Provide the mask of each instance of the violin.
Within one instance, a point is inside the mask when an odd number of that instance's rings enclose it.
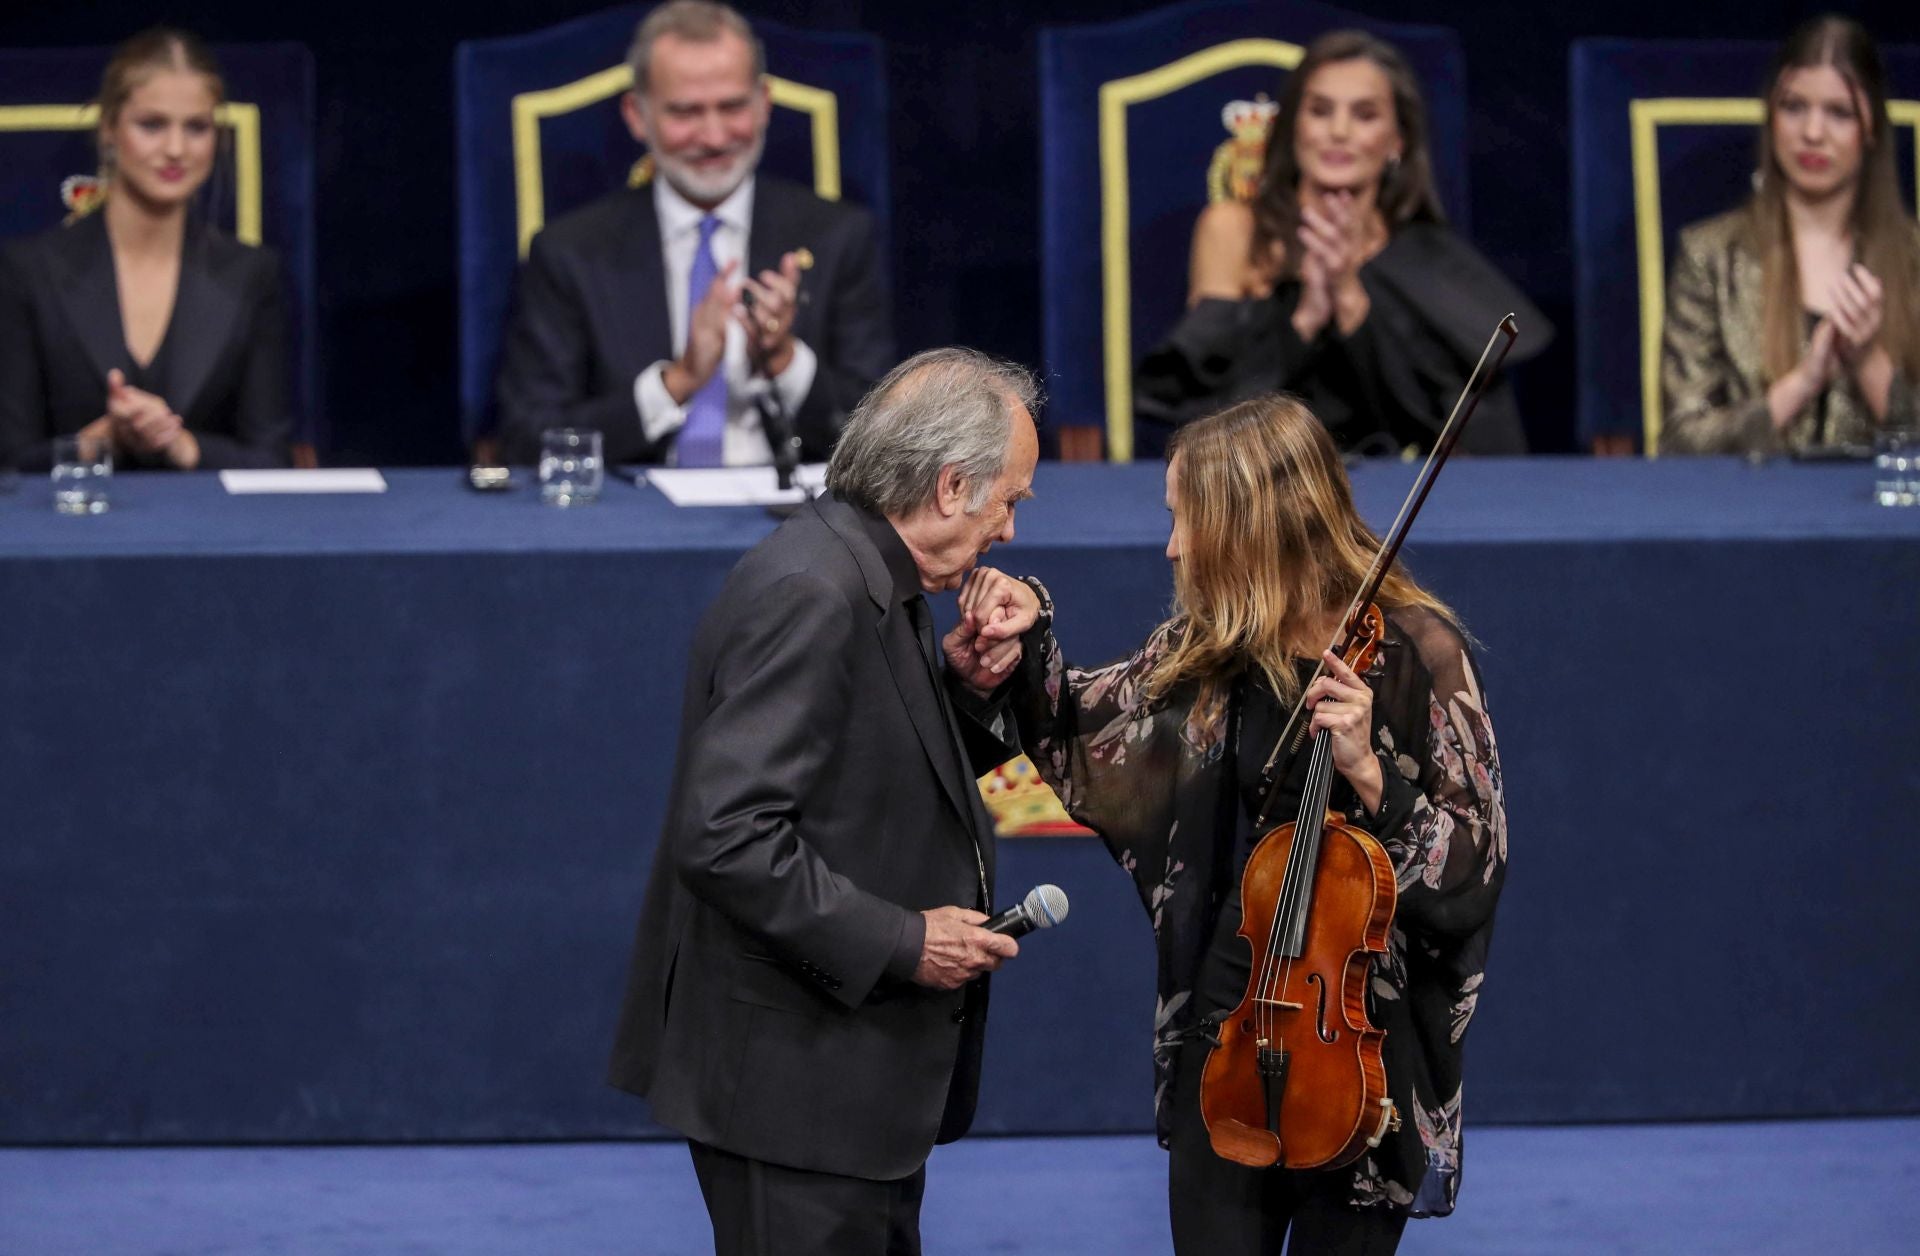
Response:
[[[1382,1055],[1384,1035],[1366,1013],[1366,987],[1373,956],[1385,954],[1398,891],[1391,859],[1378,839],[1327,808],[1335,773],[1329,731],[1314,733],[1297,817],[1265,833],[1256,844],[1242,876],[1242,928],[1253,955],[1246,994],[1220,1028],[1203,1070],[1199,1103],[1212,1147],[1224,1159],[1252,1167],[1333,1168],[1349,1163],[1401,1125],[1388,1091]],[[1426,495],[1519,331],[1511,313],[1500,322],[1347,611],[1330,650],[1358,674],[1370,668],[1384,635],[1385,618],[1374,600]],[[1282,753],[1302,749],[1310,714],[1302,696],[1267,762],[1264,777],[1271,781]],[[1266,828],[1274,790],[1255,827]]]

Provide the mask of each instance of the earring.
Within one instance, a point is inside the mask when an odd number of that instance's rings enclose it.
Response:
[[[1389,156],[1384,165],[1381,177],[1381,182],[1385,183],[1397,178],[1400,170],[1401,156],[1397,153]]]

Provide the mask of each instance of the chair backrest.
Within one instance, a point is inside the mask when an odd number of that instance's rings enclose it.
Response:
[[[1196,216],[1212,196],[1232,195],[1235,169],[1256,168],[1268,116],[1260,98],[1277,99],[1282,74],[1298,64],[1307,43],[1332,29],[1361,28],[1397,45],[1419,77],[1429,112],[1432,154],[1442,203],[1453,222],[1465,229],[1468,206],[1464,57],[1456,34],[1441,27],[1389,24],[1309,1],[1196,0],[1112,23],[1042,29],[1039,38],[1041,80],[1044,346],[1052,412],[1061,427],[1104,428],[1109,458],[1126,462],[1133,450],[1131,375],[1137,356],[1173,327],[1185,305],[1190,237]]]
[[[1743,203],[1751,192],[1765,107],[1757,93],[1777,45],[1769,41],[1645,41],[1585,39],[1573,42],[1570,75],[1579,370],[1577,430],[1584,445],[1605,438],[1638,439],[1647,454],[1658,453],[1661,413],[1659,372],[1667,274],[1680,229]],[[1912,198],[1915,157],[1920,148],[1920,47],[1885,47],[1897,151],[1905,194]]]
[[[633,180],[642,157],[619,115],[619,97],[632,86],[625,56],[636,26],[652,6],[635,3],[525,35],[460,43],[455,54],[459,212],[460,364],[463,433],[469,443],[492,430],[494,378],[517,264],[544,222]],[[752,25],[765,47],[774,109],[761,168],[810,187],[824,199],[847,199],[871,209],[885,245],[890,210],[884,53],[880,40],[867,34],[807,32],[756,19]]]
[[[213,223],[247,243],[269,245],[281,258],[289,308],[294,442],[310,448],[322,439],[315,258],[314,145],[314,75],[311,55],[303,44],[224,44],[213,47],[225,81],[227,102],[217,115],[225,143],[219,168],[203,196]],[[0,236],[26,235],[58,224],[68,213],[62,186],[81,196],[98,170],[94,139],[98,112],[91,106],[112,48],[0,49]]]

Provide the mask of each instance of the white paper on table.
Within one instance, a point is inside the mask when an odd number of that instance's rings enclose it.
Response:
[[[219,474],[222,485],[229,494],[381,493],[387,490],[387,483],[379,470],[372,468],[327,468],[311,469],[223,470]]]
[[[770,466],[726,468],[648,468],[645,477],[677,506],[713,506],[770,504],[801,501],[815,494],[824,486],[826,464],[815,463],[797,466],[793,478],[794,487],[785,491],[778,489],[775,469]]]

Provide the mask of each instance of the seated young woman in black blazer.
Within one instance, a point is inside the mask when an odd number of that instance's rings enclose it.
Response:
[[[102,78],[98,140],[106,189],[101,209],[0,249],[0,464],[35,470],[49,465],[53,438],[77,435],[88,446],[109,445],[121,466],[184,469],[286,465],[288,450],[286,315],[276,257],[212,229],[192,207],[214,169],[218,137],[214,117],[224,89],[216,64],[200,40],[183,32],[156,28],[117,48]]]

